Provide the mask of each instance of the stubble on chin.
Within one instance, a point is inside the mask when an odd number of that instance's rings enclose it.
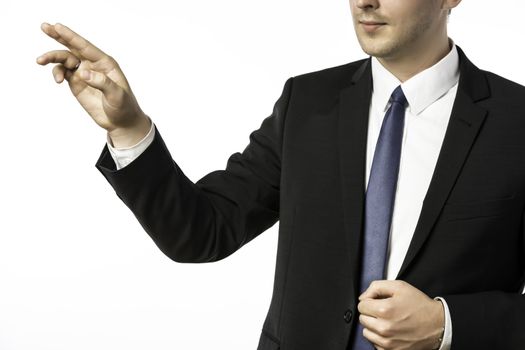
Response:
[[[401,29],[388,26],[375,33],[368,33],[363,31],[362,28],[355,28],[358,41],[363,51],[367,54],[378,58],[391,59],[403,54],[407,50],[417,41],[421,34],[429,30],[431,26],[431,23],[426,21],[415,22],[411,27]]]
[[[362,32],[357,34],[358,41],[363,51],[368,55],[380,58],[392,56],[390,55],[397,51],[399,45],[394,39],[383,33],[379,34],[371,33],[366,33]]]

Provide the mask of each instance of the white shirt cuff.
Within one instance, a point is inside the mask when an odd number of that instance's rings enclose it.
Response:
[[[445,314],[445,329],[442,342],[438,350],[450,350],[451,346],[452,338],[452,325],[450,313],[448,306],[446,302],[443,298],[439,297],[436,297],[433,299],[441,301],[443,305]]]
[[[107,135],[107,146],[109,150],[110,154],[115,162],[117,171],[121,169],[128,165],[142,154],[153,141],[155,134],[155,128],[153,123],[150,119],[151,123],[150,130],[146,136],[136,144],[130,147],[122,148],[114,148],[109,135]]]

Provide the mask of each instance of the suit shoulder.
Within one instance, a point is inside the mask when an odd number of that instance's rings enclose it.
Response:
[[[525,86],[513,81],[498,75],[493,72],[482,70],[486,77],[491,90],[491,96],[496,97],[514,98],[523,99],[525,96]]]
[[[330,67],[315,71],[304,73],[293,77],[294,81],[294,86],[300,86],[307,89],[313,89],[315,90],[322,89],[327,93],[326,89],[332,88],[338,90],[342,87],[348,85],[354,74],[367,59],[362,59],[356,61],[336,66]]]

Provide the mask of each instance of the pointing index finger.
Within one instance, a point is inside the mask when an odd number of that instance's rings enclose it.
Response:
[[[41,27],[42,31],[50,37],[54,39],[60,43],[66,46],[67,46],[67,44],[64,39],[62,39],[58,33],[56,31],[54,27],[55,26],[45,22],[41,24]]]
[[[87,40],[63,24],[57,23],[54,27],[55,31],[63,40],[62,44],[63,44],[72,50],[77,52],[79,56],[88,60],[93,61],[97,61],[107,56],[106,54]]]

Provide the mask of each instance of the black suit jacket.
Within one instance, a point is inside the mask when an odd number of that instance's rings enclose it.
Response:
[[[358,320],[357,307],[360,244],[362,239],[367,127],[372,85],[370,58],[358,61],[288,79],[271,115],[250,136],[250,141],[244,150],[230,155],[225,170],[213,171],[194,183],[188,179],[170,154],[158,131],[151,146],[129,166],[117,171],[106,147],[96,165],[160,249],[174,261],[195,263],[216,261],[225,258],[280,220],[273,295],[261,333],[258,350],[345,350]],[[409,249],[397,278],[406,281],[430,296],[443,296],[449,305],[453,328],[452,349],[525,349],[525,298],[521,294],[525,269],[524,213],[525,183],[525,88],[474,66],[459,48],[461,75],[456,99],[436,166]]]

